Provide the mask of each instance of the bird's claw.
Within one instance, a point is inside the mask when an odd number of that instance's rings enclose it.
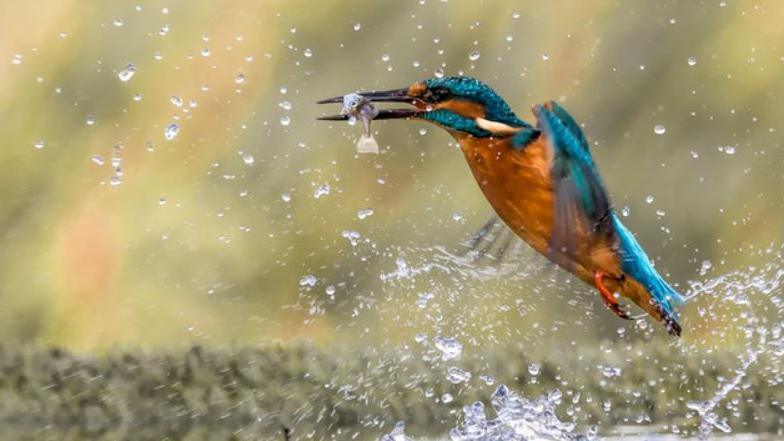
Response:
[[[594,272],[594,282],[597,289],[598,289],[605,304],[614,314],[620,318],[627,320],[634,320],[630,313],[621,307],[614,295],[610,292],[604,284],[605,273],[598,271]]]

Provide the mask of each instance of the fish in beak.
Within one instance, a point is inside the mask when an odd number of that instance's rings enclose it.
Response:
[[[407,103],[416,107],[412,108],[403,108],[379,109],[373,119],[375,120],[386,119],[404,119],[416,117],[424,111],[417,106],[419,100],[415,97],[409,96],[408,92],[408,88],[384,91],[362,92],[357,94],[370,103],[390,102]],[[318,117],[317,120],[335,121],[348,120],[352,117],[351,113],[344,110],[341,114]],[[345,95],[331,98],[318,101],[318,104],[344,103]]]

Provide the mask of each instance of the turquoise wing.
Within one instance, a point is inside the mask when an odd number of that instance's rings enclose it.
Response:
[[[537,118],[539,129],[545,137],[553,153],[551,172],[554,195],[554,219],[551,241],[551,257],[558,263],[564,265],[570,261],[575,249],[576,230],[589,231],[614,237],[615,233],[614,226],[610,219],[611,205],[597,168],[591,156],[587,141],[582,131],[571,116],[555,102],[534,106],[534,113]]]
[[[684,298],[663,279],[633,235],[620,221],[612,208],[597,168],[591,156],[588,143],[582,131],[571,116],[556,103],[552,101],[534,108],[540,130],[547,140],[553,155],[551,168],[554,196],[553,230],[551,240],[551,258],[557,263],[568,268],[571,262],[577,257],[573,253],[577,237],[576,230],[589,231],[598,237],[605,236],[610,242],[615,244],[623,272],[637,281],[646,289],[652,301],[660,310],[670,332],[679,335],[680,328],[674,306],[684,302]]]

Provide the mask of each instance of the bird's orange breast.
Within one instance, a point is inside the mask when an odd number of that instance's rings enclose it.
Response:
[[[511,229],[540,253],[547,253],[553,225],[553,188],[550,176],[550,151],[539,138],[521,150],[511,148],[508,139],[484,138],[467,137],[459,141],[466,159],[476,180],[484,194],[497,213]]]
[[[510,138],[478,138],[466,136],[458,138],[461,148],[473,174],[482,191],[500,218],[521,238],[540,253],[551,258],[550,242],[553,229],[554,195],[551,171],[552,153],[543,135],[520,150],[510,147]],[[577,246],[567,269],[590,284],[594,270],[601,270],[611,274],[620,274],[619,262],[610,244],[598,240],[590,231],[584,231],[579,225],[575,225],[574,233]]]

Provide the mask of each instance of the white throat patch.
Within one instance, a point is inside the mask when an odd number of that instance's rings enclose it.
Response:
[[[506,124],[481,118],[476,118],[475,121],[480,128],[489,132],[495,135],[500,135],[502,136],[507,135],[512,135],[518,132],[521,129],[510,126]]]

